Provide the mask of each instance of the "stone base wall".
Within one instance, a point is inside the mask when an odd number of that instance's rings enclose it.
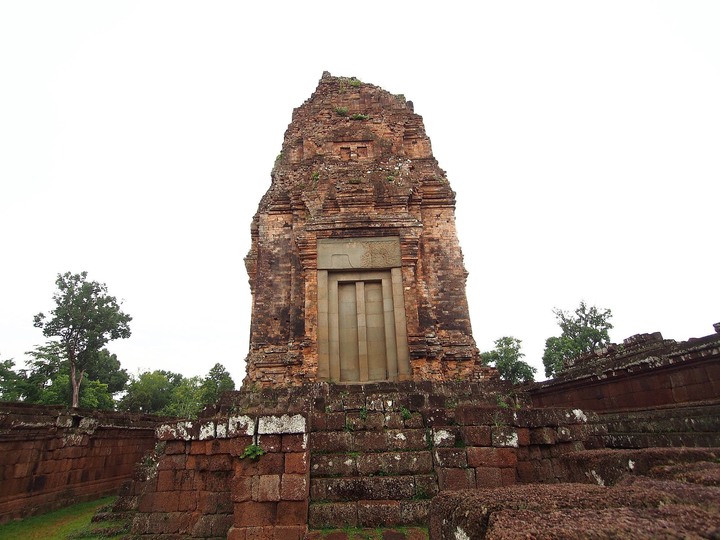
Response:
[[[116,493],[122,483],[133,476],[135,466],[155,445],[154,427],[157,421],[156,417],[71,409],[23,404],[1,403],[0,409],[0,523],[47,511],[81,501]]]
[[[720,394],[720,355],[713,357],[700,357],[681,363],[655,367],[651,366],[629,370],[613,370],[601,377],[584,378],[569,380],[550,381],[540,384],[529,391],[534,406],[576,407],[599,412],[633,408],[648,408],[706,400],[716,399]]]
[[[562,407],[576,407],[601,412],[637,408],[652,408],[716,399],[720,396],[720,324],[717,333],[679,343],[663,339],[660,333],[636,335],[626,339],[621,345],[611,344],[607,348],[576,359],[554,379],[534,384],[527,389],[535,407],[557,406]]]
[[[720,448],[720,400],[709,401],[647,409],[634,409],[599,414],[599,421],[603,427],[602,443],[607,448],[624,448],[679,447],[689,448],[707,447]]]
[[[124,504],[138,509],[132,532],[138,536],[174,538],[303,538],[309,529],[361,527],[408,527],[427,524],[430,499],[442,490],[505,486],[528,481],[556,482],[567,478],[560,457],[595,444],[597,417],[579,410],[555,409],[535,410],[499,392],[498,385],[456,383],[434,386],[423,382],[367,385],[339,385],[317,384],[275,391],[229,393],[202,420],[159,425],[156,435],[163,443],[154,466],[148,468],[146,481],[130,488]]]

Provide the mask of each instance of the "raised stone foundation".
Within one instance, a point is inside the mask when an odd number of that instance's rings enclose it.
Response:
[[[138,511],[133,524],[134,535],[162,537],[295,538],[303,538],[307,530],[335,528],[426,527],[431,499],[442,490],[507,486],[526,481],[560,481],[567,477],[561,456],[594,445],[593,416],[579,410],[559,409],[534,410],[508,396],[502,384],[445,383],[435,388],[429,383],[403,383],[342,386],[321,383],[273,391],[228,393],[216,409],[197,422],[160,425],[156,433],[165,445],[144,480],[127,491]]]

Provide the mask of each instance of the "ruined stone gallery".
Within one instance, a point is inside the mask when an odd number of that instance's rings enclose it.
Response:
[[[340,382],[471,379],[481,380],[493,372],[481,366],[472,335],[465,292],[466,273],[455,229],[453,191],[434,157],[421,117],[413,112],[412,102],[354,78],[334,77],[325,72],[313,96],[295,110],[274,167],[271,186],[263,198],[251,226],[252,246],[246,260],[253,296],[253,307],[247,383],[296,385],[309,380]]]

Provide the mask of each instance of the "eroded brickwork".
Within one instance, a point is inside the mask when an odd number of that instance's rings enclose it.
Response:
[[[717,400],[720,395],[720,324],[716,324],[716,333],[682,342],[663,338],[661,333],[641,334],[625,339],[622,344],[610,344],[607,348],[584,355],[569,362],[567,367],[553,379],[532,385],[529,390],[534,406],[574,406],[599,411],[614,411],[633,408],[655,408],[696,402]]]
[[[132,477],[137,461],[155,445],[154,426],[158,418],[150,416],[82,410],[71,410],[61,407],[3,403],[0,410],[0,522],[44,512],[80,501],[115,493],[122,482]]]
[[[403,528],[392,538],[425,538],[411,535],[425,527],[432,498],[440,492],[483,487],[509,486],[521,482],[555,482],[567,479],[568,470],[562,457],[593,445],[597,437],[594,414],[576,410],[551,408],[543,410],[528,409],[526,401],[510,401],[507,385],[499,381],[478,383],[456,382],[409,382],[346,386],[322,383],[293,387],[226,393],[215,410],[206,409],[207,417],[195,422],[175,422],[158,426],[157,437],[162,442],[154,463],[148,465],[144,479],[127,488],[119,506],[137,509],[131,532],[140,537],[173,539],[178,538],[323,538],[322,530],[355,528]]]
[[[283,147],[272,171],[272,183],[260,204],[251,226],[252,245],[246,260],[253,296],[253,308],[247,382],[265,386],[275,384],[298,384],[310,380],[339,380],[318,342],[328,324],[325,312],[318,312],[318,299],[328,289],[318,268],[318,241],[325,239],[372,239],[380,237],[397,237],[400,245],[398,272],[401,282],[400,302],[403,330],[397,343],[399,368],[390,370],[387,380],[422,380],[481,379],[493,376],[495,371],[482,367],[472,335],[465,292],[466,273],[456,233],[454,216],[455,196],[444,173],[433,156],[421,117],[414,113],[412,103],[371,84],[325,73],[311,98],[293,112],[292,122],[285,133]],[[391,266],[372,260],[364,268],[387,269]]]

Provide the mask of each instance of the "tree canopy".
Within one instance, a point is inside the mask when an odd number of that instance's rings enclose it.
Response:
[[[70,381],[70,371],[63,347],[57,342],[51,341],[26,353],[30,357],[26,362],[26,367],[16,374],[16,395],[14,400],[21,400],[33,403],[67,405],[71,403],[72,395],[72,385]],[[124,390],[128,375],[126,370],[121,368],[116,356],[103,348],[94,357],[94,361],[89,364],[79,392],[78,406],[83,408],[102,409],[115,409],[114,395]]]
[[[127,387],[127,392],[119,403],[119,409],[135,412],[153,413],[190,418],[196,417],[205,406],[215,402],[223,391],[234,390],[235,385],[226,368],[217,362],[204,378],[198,376],[186,378],[180,374],[162,370],[146,371],[132,377]]]
[[[609,330],[614,327],[609,321],[612,315],[611,309],[599,309],[594,306],[589,306],[582,300],[579,306],[572,314],[556,308],[553,312],[562,331],[561,336],[548,338],[543,356],[543,363],[545,367],[545,375],[550,377],[562,370],[568,360],[601,347],[609,342]]]
[[[495,349],[491,351],[482,353],[483,361],[488,364],[492,364],[498,371],[502,379],[517,384],[529,382],[533,382],[536,369],[520,359],[525,356],[521,351],[521,340],[511,336],[505,336],[494,341]]]
[[[100,350],[110,341],[115,339],[128,338],[131,334],[129,324],[132,318],[121,311],[120,306],[115,297],[109,295],[105,284],[87,280],[87,271],[76,274],[67,273],[58,275],[56,282],[57,290],[53,296],[55,306],[47,318],[42,312],[34,316],[34,326],[41,328],[45,337],[55,339],[62,348],[69,370],[69,379],[72,389],[71,406],[79,407],[80,386],[87,371],[92,369],[93,363],[98,363]]]

